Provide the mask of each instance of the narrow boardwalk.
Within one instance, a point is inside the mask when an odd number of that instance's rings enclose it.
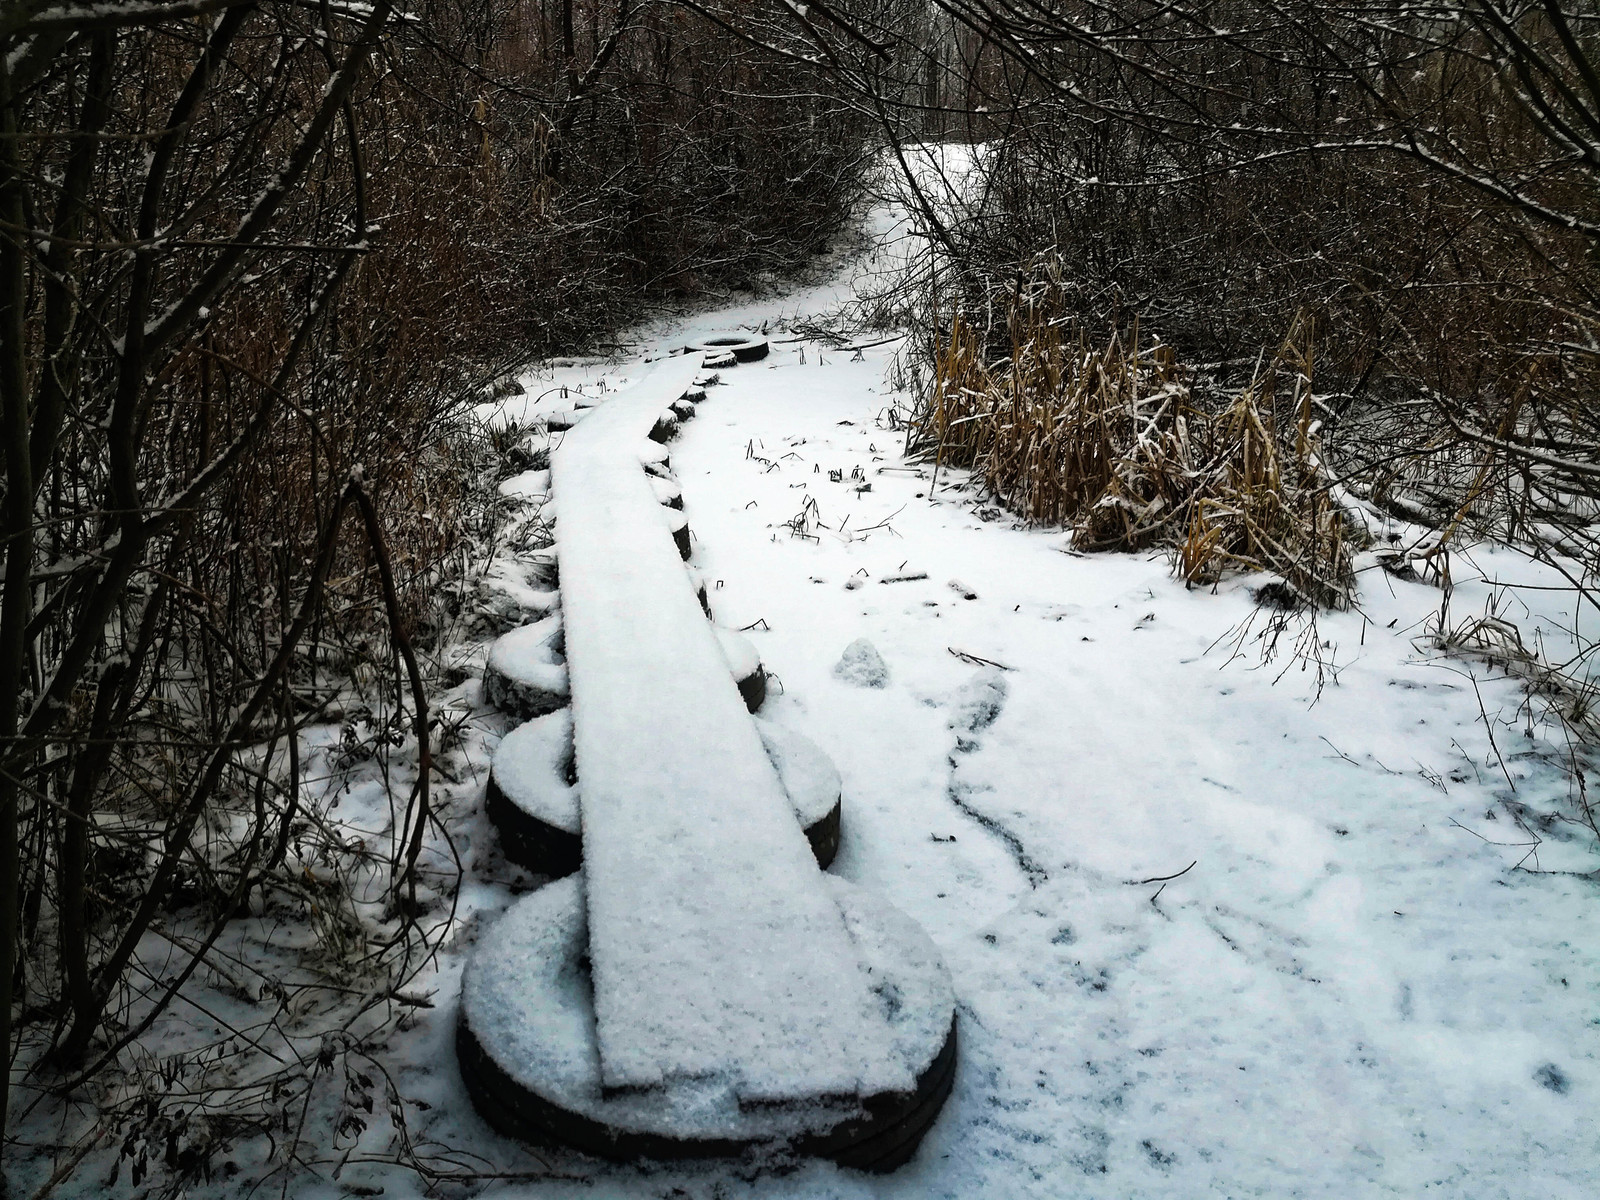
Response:
[[[741,1099],[758,1101],[911,1087],[911,1081],[889,1073],[884,1025],[870,1018],[872,999],[839,915],[670,539],[663,534],[662,510],[635,456],[663,408],[690,386],[700,357],[668,360],[626,393],[604,403],[568,434],[552,463],[583,832],[590,945],[603,1076],[608,1088],[640,1088],[701,1075],[732,1075]]]

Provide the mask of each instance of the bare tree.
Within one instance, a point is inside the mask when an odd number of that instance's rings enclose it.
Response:
[[[452,603],[446,577],[463,552],[482,460],[466,412],[512,369],[541,353],[589,346],[663,298],[749,285],[820,250],[846,220],[872,151],[870,125],[815,45],[805,52],[782,5],[686,5],[655,0],[377,0],[144,0],[115,6],[28,0],[0,12],[0,399],[6,445],[0,499],[0,972],[8,1083],[41,1104],[115,1065],[217,954],[218,939],[252,899],[306,914],[352,905],[306,881],[316,855],[370,859],[388,900],[360,956],[376,983],[360,1003],[387,1005],[448,925],[450,878],[421,850],[431,821],[429,748],[440,735],[425,655]],[[354,678],[375,677],[371,737],[415,757],[396,777],[384,847],[354,852],[303,795],[299,735]],[[145,950],[151,933],[184,949],[157,963]]]
[[[988,310],[1041,250],[1058,258],[1078,316],[1100,322],[1138,315],[1226,385],[1303,312],[1316,319],[1323,420],[1337,431],[1342,470],[1375,498],[1442,525],[1481,517],[1522,536],[1557,523],[1569,542],[1589,520],[1574,496],[1593,498],[1599,447],[1588,402],[1596,377],[1599,124],[1594,12],[1559,0],[1444,0],[1433,4],[1228,2],[1164,4],[935,0],[948,29],[919,49],[924,70],[902,68],[904,98],[919,75],[945,79],[946,126],[987,145],[980,172],[963,185],[961,220],[930,213],[933,227],[946,230],[951,302]],[[926,122],[904,103],[898,129]]]

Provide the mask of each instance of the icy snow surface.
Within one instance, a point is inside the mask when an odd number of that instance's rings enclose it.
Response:
[[[608,1088],[646,1088],[697,1077],[724,1077],[746,1102],[911,1090],[915,1074],[896,1054],[857,962],[840,913],[821,876],[661,520],[659,507],[636,458],[641,433],[666,401],[682,393],[699,369],[698,355],[663,363],[627,392],[596,408],[552,456],[552,475],[562,534],[561,581],[582,819],[597,1033],[604,1082]]]

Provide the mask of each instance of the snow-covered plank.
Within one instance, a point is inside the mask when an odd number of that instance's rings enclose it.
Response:
[[[689,386],[700,367],[699,354],[667,361],[569,432],[551,463],[562,537],[561,583],[582,816],[589,936],[602,1078],[607,1089],[651,1088],[682,1079],[713,1076],[731,1081],[742,1100],[755,1102],[910,1089],[915,1083],[896,1054],[837,907],[826,886],[669,536],[639,459],[641,443],[664,406]]]

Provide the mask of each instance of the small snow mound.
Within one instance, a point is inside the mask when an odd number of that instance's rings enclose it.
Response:
[[[950,728],[964,733],[976,733],[993,724],[1000,714],[1007,697],[1007,684],[1002,672],[994,668],[988,668],[970,680],[958,690],[955,700],[955,712],[950,721]]]
[[[889,676],[888,668],[871,642],[864,638],[859,638],[846,647],[841,658],[833,669],[835,676],[847,683],[859,687],[882,688],[887,685]]]

